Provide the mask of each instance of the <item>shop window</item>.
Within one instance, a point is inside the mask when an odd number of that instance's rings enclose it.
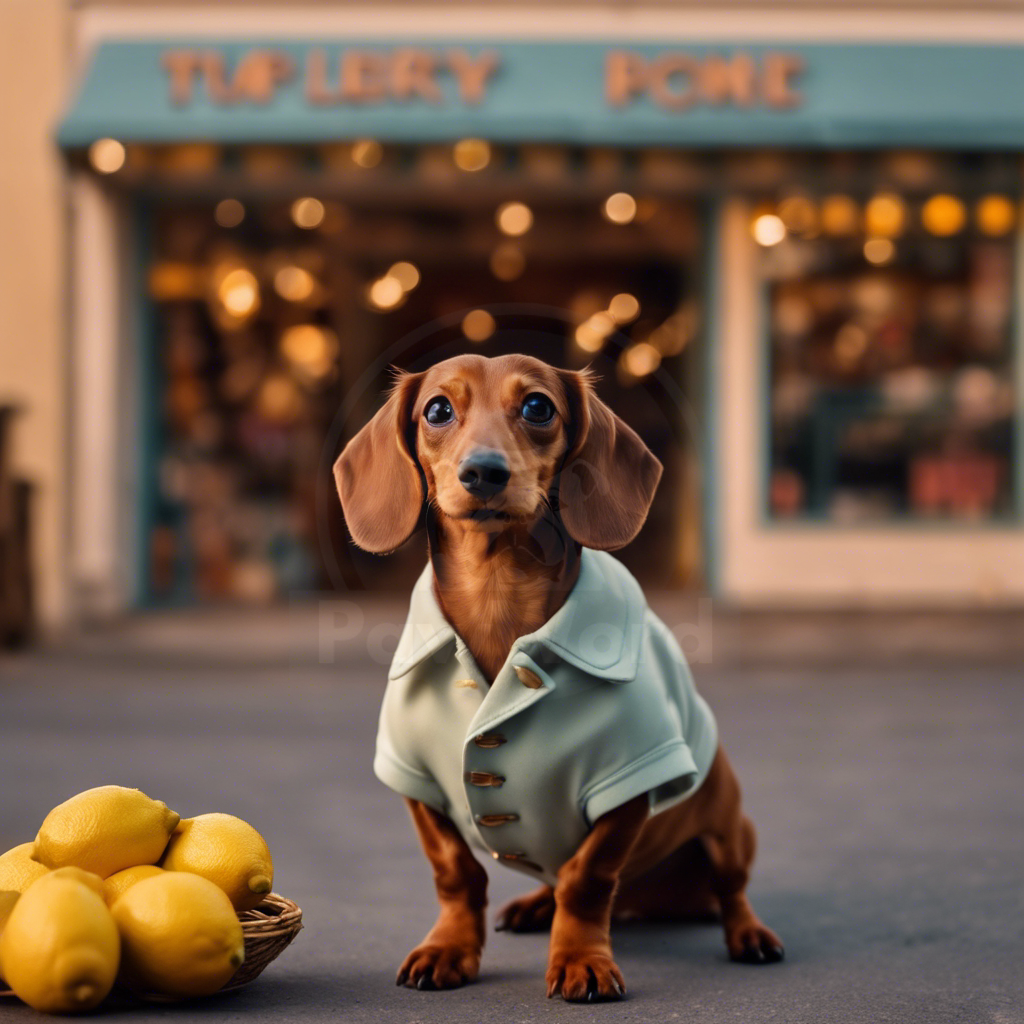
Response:
[[[871,195],[794,196],[756,210],[750,228],[761,250],[768,328],[768,435],[766,503],[769,517],[855,523],[898,519],[995,520],[1013,515],[1015,391],[1012,328],[1017,202],[1005,196],[969,197],[946,193],[913,197],[884,192]]]
[[[270,602],[336,587],[407,590],[424,565],[423,536],[384,560],[350,545],[331,481],[331,464],[341,444],[372,416],[391,381],[387,362],[415,371],[456,353],[523,351],[560,366],[594,366],[601,396],[639,431],[667,468],[643,538],[623,556],[647,582],[674,583],[697,574],[699,518],[686,515],[688,536],[680,537],[680,503],[692,500],[686,482],[695,474],[680,441],[686,425],[658,380],[685,381],[698,328],[697,219],[688,203],[632,201],[631,223],[618,224],[604,211],[606,190],[571,200],[541,196],[529,206],[507,188],[467,198],[458,193],[377,203],[323,197],[166,198],[153,202],[148,234],[154,239],[147,282],[153,313],[151,394],[144,396],[152,427],[151,462],[146,467],[147,598],[154,602]]]

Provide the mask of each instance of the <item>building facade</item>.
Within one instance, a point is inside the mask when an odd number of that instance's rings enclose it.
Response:
[[[1024,5],[1000,3],[918,4],[189,4],[88,2],[65,12],[69,58],[61,116],[48,119],[63,152],[68,214],[53,263],[68,266],[68,328],[51,296],[46,371],[35,378],[31,348],[20,349],[22,390],[36,388],[35,437],[52,433],[40,466],[54,488],[40,507],[44,590],[51,619],[174,602],[282,600],[326,587],[405,586],[422,552],[399,553],[387,566],[351,550],[330,491],[329,466],[341,443],[374,409],[391,363],[414,369],[456,351],[525,349],[561,365],[595,365],[603,397],[637,427],[666,464],[666,480],[643,538],[623,556],[652,585],[700,587],[742,605],[1019,604],[1024,596],[1020,243],[1024,120],[1014,101],[1024,83]],[[21,194],[41,198],[38,183],[21,180]]]

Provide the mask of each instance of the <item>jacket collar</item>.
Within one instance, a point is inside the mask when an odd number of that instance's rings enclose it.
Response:
[[[553,616],[536,631],[517,640],[510,655],[520,651],[535,657],[541,648],[555,659],[597,677],[616,682],[625,682],[635,678],[638,669],[646,603],[639,585],[625,567],[609,554],[584,548],[581,553],[579,576],[566,601]],[[464,646],[438,605],[434,592],[432,566],[428,563],[413,589],[409,614],[392,662],[389,678],[394,679],[404,675],[433,656],[440,662],[448,661],[446,648],[452,645]]]

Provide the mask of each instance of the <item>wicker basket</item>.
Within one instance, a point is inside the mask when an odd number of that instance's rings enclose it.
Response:
[[[239,988],[255,980],[272,961],[276,959],[295,938],[302,929],[302,911],[296,903],[276,893],[270,893],[256,908],[240,913],[239,918],[242,924],[245,948],[245,961],[223,990],[227,991]]]
[[[243,964],[221,991],[230,991],[238,989],[254,981],[272,961],[276,959],[294,939],[302,928],[302,912],[296,903],[276,893],[271,893],[255,908],[238,914],[242,926],[245,949],[245,960]],[[178,1001],[173,997],[154,993],[133,993],[143,999],[162,1002]],[[0,978],[0,996],[14,996]]]

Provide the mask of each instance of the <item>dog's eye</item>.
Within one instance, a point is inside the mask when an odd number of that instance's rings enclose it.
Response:
[[[522,408],[522,415],[524,419],[533,424],[546,424],[553,418],[555,410],[551,401],[544,395],[540,393],[533,393],[525,397]]]
[[[428,423],[435,425],[442,425],[452,420],[454,413],[450,403],[444,396],[439,396],[430,400],[426,407],[424,415]]]

